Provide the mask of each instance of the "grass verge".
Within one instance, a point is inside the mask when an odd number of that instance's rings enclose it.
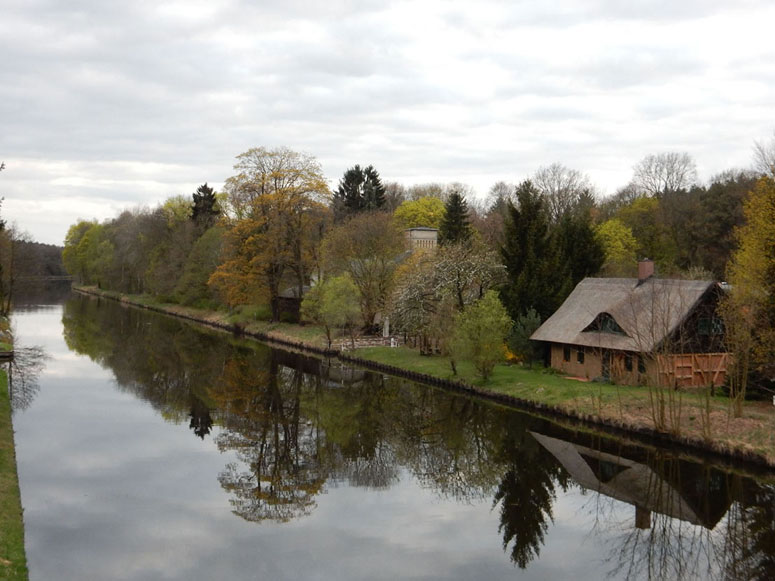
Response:
[[[21,580],[28,578],[24,545],[24,528],[16,466],[7,377],[5,370],[0,370],[0,579]]]

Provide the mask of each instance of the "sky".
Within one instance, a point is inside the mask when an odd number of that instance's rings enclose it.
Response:
[[[775,126],[775,44],[771,41],[775,6],[770,0],[714,0],[460,1],[284,0],[213,0],[106,2],[102,0],[1,0],[0,9],[0,159],[8,166],[0,175],[1,216],[42,243],[62,244],[69,226],[80,218],[104,220],[137,205],[153,207],[172,195],[189,195],[204,181],[218,188],[233,172],[235,156],[253,147],[286,147],[316,156],[333,189],[347,167],[373,164],[384,180],[410,185],[431,182],[460,182],[470,185],[481,200],[497,180],[516,183],[555,161],[587,174],[601,196],[612,194],[631,179],[633,166],[646,155],[668,151],[687,152],[695,159],[701,181],[729,168],[751,167],[753,142],[771,139]]]

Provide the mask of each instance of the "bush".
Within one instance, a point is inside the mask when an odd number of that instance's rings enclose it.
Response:
[[[524,363],[530,365],[534,362],[540,360],[542,356],[542,352],[540,344],[529,339],[542,322],[536,310],[531,308],[527,313],[519,316],[515,322],[507,342],[509,350],[520,359]]]
[[[458,357],[471,360],[483,380],[487,381],[496,363],[504,361],[503,343],[511,328],[512,322],[494,290],[489,290],[479,301],[466,307],[464,311],[458,314],[455,319],[454,346],[453,350]]]

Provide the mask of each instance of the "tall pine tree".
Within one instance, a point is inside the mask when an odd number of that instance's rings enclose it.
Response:
[[[440,226],[439,235],[439,244],[444,245],[468,241],[471,236],[471,228],[468,217],[468,210],[467,203],[463,195],[458,192],[453,192],[449,197],[445,205],[445,213]]]
[[[509,202],[502,254],[508,281],[500,293],[512,319],[516,320],[533,308],[544,321],[556,310],[572,288],[570,276],[557,239],[551,232],[545,201],[529,180],[525,181],[516,189],[517,206]]]
[[[205,183],[196,190],[193,196],[192,214],[191,218],[203,231],[213,226],[220,213],[217,202],[214,190]]]
[[[337,221],[360,212],[378,210],[385,206],[385,190],[378,173],[371,164],[363,169],[357,164],[345,172],[334,195],[333,206],[335,217]]]
[[[586,277],[598,274],[605,261],[605,250],[602,244],[595,235],[591,220],[589,210],[583,210],[576,213],[564,215],[557,227],[557,233],[559,245],[563,260],[567,265],[571,280],[571,287],[573,287]]]

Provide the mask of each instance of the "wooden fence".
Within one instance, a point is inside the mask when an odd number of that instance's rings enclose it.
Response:
[[[721,386],[725,381],[729,362],[729,353],[693,353],[689,354],[657,355],[657,362],[660,384],[664,386],[687,387]]]

